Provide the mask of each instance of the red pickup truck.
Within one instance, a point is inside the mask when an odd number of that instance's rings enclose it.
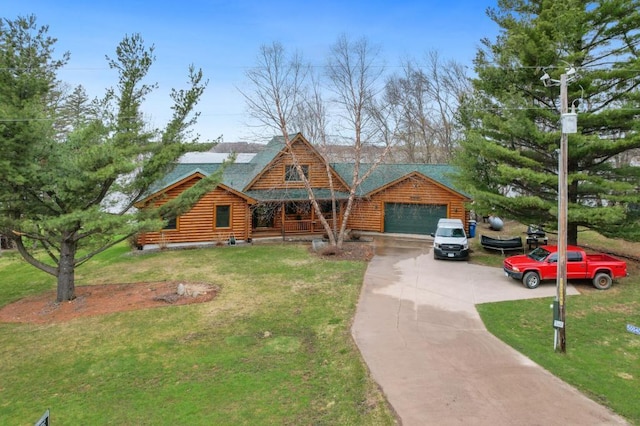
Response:
[[[587,254],[582,248],[575,246],[567,246],[567,279],[591,279],[595,287],[602,290],[610,288],[613,279],[627,276],[627,266],[625,262],[607,254]],[[505,259],[503,263],[503,268],[507,276],[522,281],[525,286],[531,289],[538,287],[541,281],[557,279],[557,263],[558,257],[557,246],[544,245],[535,249],[528,254],[512,256]]]

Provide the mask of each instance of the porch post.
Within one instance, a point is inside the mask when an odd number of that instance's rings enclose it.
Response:
[[[245,231],[246,235],[245,242],[249,243],[251,240],[253,225],[253,207],[252,205],[248,205],[249,213],[247,216],[246,223],[246,229]]]
[[[281,232],[283,241],[285,240],[285,202],[281,203]]]

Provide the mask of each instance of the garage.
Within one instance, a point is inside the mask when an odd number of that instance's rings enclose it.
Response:
[[[384,218],[384,233],[391,233],[420,234],[426,235],[435,232],[438,220],[443,217],[447,217],[447,205],[418,204],[394,203],[385,203]]]

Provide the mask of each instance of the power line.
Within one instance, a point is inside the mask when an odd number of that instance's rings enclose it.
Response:
[[[500,68],[508,71],[532,69],[540,70],[545,69],[561,69],[565,66],[545,65],[535,65],[501,66],[494,62],[486,62],[485,65],[492,65],[496,68]],[[111,67],[60,67],[59,71],[112,71]],[[216,69],[224,68],[231,69],[266,69],[267,67],[251,65],[229,65],[213,64],[212,67]],[[580,66],[581,69],[588,68],[594,71],[619,71],[640,72],[640,69],[633,68],[627,69],[596,68],[596,65],[591,65],[587,66]],[[394,65],[384,64],[371,64],[370,67],[377,68],[406,68],[403,64]],[[0,71],[22,71],[31,70],[31,67],[1,67]],[[162,70],[182,70],[184,69],[176,66],[169,67],[155,66],[151,69],[155,71]],[[314,68],[327,68],[332,66],[325,64],[307,64],[307,66]],[[619,62],[610,62],[598,64],[598,66],[609,64],[613,64],[624,63],[625,61]]]
[[[535,107],[520,107],[516,108],[506,107],[494,107],[490,108],[469,108],[475,111],[495,112],[502,111],[532,111],[537,110],[554,111],[558,108],[547,107],[549,108]],[[55,121],[57,118],[48,117],[50,118],[41,117],[39,118],[0,118],[0,123],[24,122],[35,121]],[[239,112],[237,113],[200,113],[199,118],[208,117],[242,116],[249,115],[244,113]],[[638,108],[611,108],[604,111],[624,111],[633,112],[640,111],[640,107]],[[120,117],[123,119],[134,119],[139,117]],[[159,117],[156,115],[152,115],[151,119]]]

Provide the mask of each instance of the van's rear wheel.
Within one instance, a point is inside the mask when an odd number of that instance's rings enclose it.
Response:
[[[534,289],[538,287],[540,283],[540,277],[538,273],[531,271],[524,274],[522,281],[525,286],[530,289]]]
[[[609,289],[612,285],[612,279],[610,275],[606,273],[597,273],[593,279],[593,284],[596,288],[600,290],[604,290]]]

